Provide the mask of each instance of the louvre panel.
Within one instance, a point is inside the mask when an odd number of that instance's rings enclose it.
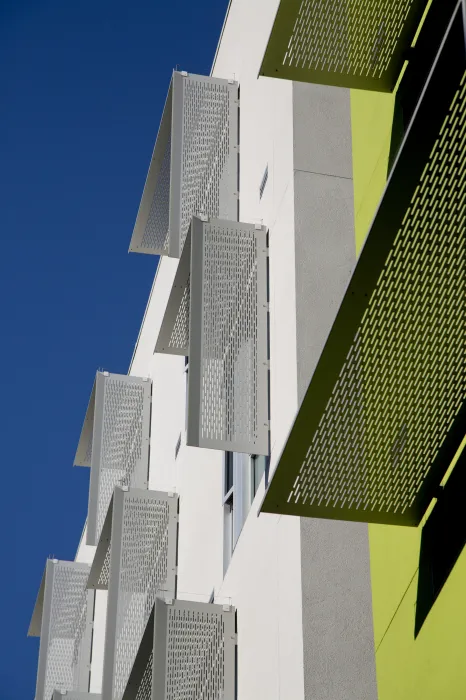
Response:
[[[175,71],[173,75],[130,247],[131,251],[180,257],[193,214],[204,213],[236,220],[238,207],[238,84],[232,81],[209,77],[182,73]]]
[[[169,89],[155,145],[130,245],[129,251],[157,255],[167,254],[168,248],[170,197],[172,138],[172,107],[173,97],[172,82]]]
[[[388,92],[393,90],[404,64],[406,52],[410,47],[427,4],[427,0],[374,0],[368,4],[351,0],[281,0],[260,70],[260,75],[306,82]]]
[[[111,537],[113,514],[113,505],[114,497],[112,496],[110,503],[102,529],[99,540],[93,559],[87,584],[88,589],[107,590],[110,576]]]
[[[189,324],[190,302],[190,269],[191,247],[191,237],[189,232],[186,240],[177,270],[155,348],[155,352],[187,356],[189,352]]]
[[[153,652],[151,652],[148,658],[135,698],[135,700],[152,700],[152,688],[153,666]]]
[[[81,563],[49,560],[46,566],[43,608],[41,626],[38,671],[36,689],[36,700],[50,700],[54,690],[83,690],[88,687],[91,639],[91,626],[93,610],[93,593],[86,590],[87,579],[89,574],[89,566]]]
[[[152,700],[174,700],[197,698],[205,700],[235,700],[235,677],[236,629],[235,610],[228,606],[175,600],[167,603],[158,598],[155,609],[153,677],[153,691]]]
[[[466,232],[465,209],[466,187],[466,62],[462,13],[459,5],[444,45],[406,137],[343,302],[265,498],[262,510],[308,516],[412,525],[418,525],[464,435],[466,420]]]
[[[92,467],[91,466],[94,421],[95,401],[95,390],[96,386],[94,381],[93,388],[91,394],[83,425],[74,462],[74,466]]]
[[[267,233],[264,227],[213,219],[206,222],[194,217],[191,235],[191,306],[189,352],[190,360],[188,380],[188,420],[187,443],[194,446],[266,455],[269,449],[268,406],[268,355],[267,332],[268,317],[267,280]]]
[[[107,621],[102,694],[103,700],[118,700],[122,698],[157,594],[173,598],[176,593],[176,569],[178,496],[170,494],[136,489],[124,490],[116,487],[113,502],[113,516],[111,538],[110,575],[108,595]]]
[[[28,636],[41,637],[41,629],[43,613],[45,589],[45,583],[46,571],[44,570],[34,608],[28,631]]]
[[[237,221],[238,153],[238,83],[211,77],[175,73],[173,77],[175,114],[173,122],[181,129],[181,139],[174,141],[175,168],[179,168],[179,193],[171,198],[169,255],[180,257],[193,215],[203,214]]]
[[[153,608],[144,632],[131,672],[122,700],[152,700],[153,653],[154,635],[154,608]]]
[[[91,434],[91,444],[86,449],[90,454],[91,472],[86,543],[97,546],[115,485],[132,486],[140,488],[147,486],[150,426],[151,383],[149,379],[98,371],[86,416],[75,462],[78,463],[79,454],[84,454],[85,435]],[[92,417],[92,434],[90,430],[90,413]]]

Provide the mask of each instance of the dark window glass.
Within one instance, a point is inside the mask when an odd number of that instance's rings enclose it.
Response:
[[[233,452],[226,452],[225,455],[225,495],[230,491],[233,486]]]

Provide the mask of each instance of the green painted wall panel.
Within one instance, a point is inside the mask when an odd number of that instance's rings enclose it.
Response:
[[[369,531],[374,629],[379,700],[466,700],[466,547],[462,552],[425,621],[416,639],[415,620],[420,545],[423,523],[417,529],[370,524]],[[356,252],[360,251],[386,184],[394,109],[395,95],[351,90],[351,103]]]
[[[407,590],[376,654],[379,700],[463,700],[466,696],[466,665],[465,661],[466,637],[466,549],[458,560],[443,589],[430,612],[418,637],[414,639],[414,623],[417,589],[417,574]],[[384,596],[384,590],[390,585],[392,574],[388,567],[379,567],[373,578],[373,595],[375,602]],[[371,535],[371,551],[377,542]]]
[[[376,93],[360,90],[351,90],[351,107],[353,158],[354,204],[355,214],[356,250],[358,254],[367,234],[386,183],[395,98],[394,94]]]
[[[416,574],[419,556],[421,528],[409,528],[393,526],[375,525],[369,525],[369,532],[374,625],[375,646],[377,650],[401,602]]]

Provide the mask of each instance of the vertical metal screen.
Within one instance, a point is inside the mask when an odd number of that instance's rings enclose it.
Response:
[[[124,692],[157,594],[173,598],[176,593],[176,564],[178,513],[178,497],[173,494],[135,489],[124,490],[117,487],[114,493],[107,617],[102,696],[104,700],[120,700]]]
[[[168,602],[158,599],[155,607],[152,694],[152,700],[175,700],[186,697],[207,700],[235,700],[236,613],[234,607],[178,600]]]
[[[238,84],[232,81],[174,71],[130,246],[130,251],[180,257],[192,216],[201,213],[237,220],[238,205]]]
[[[142,488],[147,486],[149,450],[151,394],[151,383],[149,379],[98,371],[83,428],[76,458],[75,464],[90,465],[91,469],[87,531],[87,544],[97,546],[115,485],[131,486]]]
[[[194,217],[191,230],[191,288],[188,393],[188,422],[187,441],[189,445],[232,451],[267,455],[269,450],[268,367],[268,346],[267,235],[265,227],[214,219],[203,221]]]
[[[50,700],[54,690],[88,690],[90,664],[91,630],[93,607],[93,592],[86,589],[87,580],[89,573],[89,566],[81,563],[53,560],[48,560],[46,565],[45,580],[41,626],[38,671],[36,689],[36,700]]]

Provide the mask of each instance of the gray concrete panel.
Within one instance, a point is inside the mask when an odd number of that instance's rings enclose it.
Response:
[[[352,147],[350,113],[350,90],[340,88],[293,82],[293,130],[294,152],[294,169],[352,179]]]
[[[295,194],[296,295],[297,303],[297,360],[299,403],[301,402],[326,340],[354,268],[355,260],[355,245],[353,219],[353,187],[352,180],[330,176],[296,171],[294,180]]]
[[[293,87],[294,133],[295,262],[296,267],[298,403],[302,400],[341,302],[356,262],[355,249],[350,110],[349,91],[344,89],[294,83]],[[368,534],[367,524],[301,518],[301,552],[304,688],[306,700],[377,700]]]

